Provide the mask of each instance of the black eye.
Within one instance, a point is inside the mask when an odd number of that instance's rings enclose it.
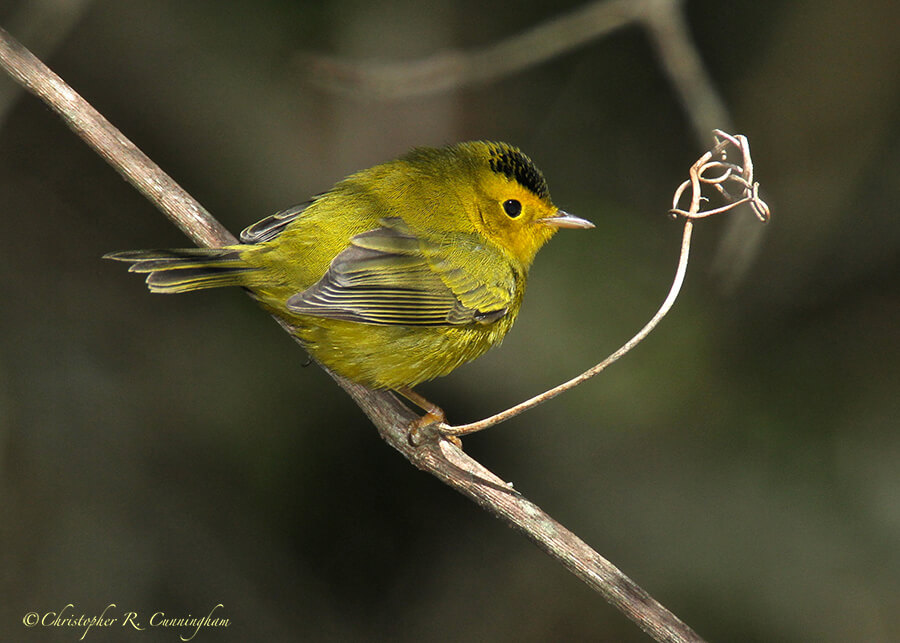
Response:
[[[521,203],[517,200],[513,199],[510,199],[505,201],[502,205],[505,212],[509,217],[513,218],[517,217],[521,213],[522,207]]]

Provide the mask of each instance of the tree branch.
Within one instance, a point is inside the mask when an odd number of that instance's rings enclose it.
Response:
[[[709,132],[716,127],[730,128],[730,117],[709,76],[699,54],[691,41],[689,28],[683,15],[682,0],[596,0],[549,19],[535,26],[483,47],[466,50],[443,50],[422,58],[403,61],[372,62],[306,52],[295,55],[295,63],[310,82],[333,91],[349,95],[394,100],[446,91],[469,85],[497,80],[564,54],[629,25],[638,25],[646,31],[657,52],[661,65],[682,102],[701,146],[706,147]]]
[[[410,444],[407,430],[415,415],[388,392],[371,390],[331,374],[350,395],[375,425],[382,437],[417,467],[430,473],[524,533],[540,547],[595,590],[657,641],[675,643],[698,642],[702,639],[608,561],[590,548],[583,541],[450,442],[433,433],[419,445]],[[216,246],[235,243],[236,239],[197,202],[72,89],[5,31],[0,28],[0,65],[18,82],[41,99],[62,117],[68,126],[164,213],[199,246]]]
[[[644,0],[606,0],[591,3],[485,47],[466,51],[453,50],[438,52],[425,58],[398,62],[366,62],[312,53],[301,53],[296,56],[296,62],[303,74],[316,84],[346,94],[391,99],[430,94],[470,84],[495,80],[560,55],[601,35],[625,26],[643,13]]]
[[[47,57],[62,43],[92,2],[92,0],[34,0],[21,4],[6,17],[8,29],[30,44],[31,50],[40,56]],[[20,87],[9,85],[0,88],[0,125],[5,120],[21,91]]]
[[[61,79],[4,30],[0,29],[0,64],[15,80],[57,112],[68,126],[142,194],[162,211],[197,245],[212,247],[236,243],[237,239],[115,127]]]

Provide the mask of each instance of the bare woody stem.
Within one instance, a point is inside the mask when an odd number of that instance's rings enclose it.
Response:
[[[643,328],[611,355],[590,369],[571,379],[525,401],[487,418],[469,424],[453,426],[444,425],[439,427],[440,433],[446,436],[462,436],[488,428],[518,415],[565,392],[600,373],[632,349],[647,337],[669,311],[677,298],[685,277],[688,261],[693,222],[689,220],[685,222],[680,256],[675,278],[668,294],[658,311]]]
[[[14,79],[56,111],[69,127],[149,200],[161,210],[197,245],[212,247],[236,243],[237,239],[217,221],[196,201],[142,152],[125,136],[60,78],[23,46],[0,28],[0,63]]]
[[[297,54],[296,60],[302,74],[315,84],[343,94],[393,100],[451,90],[467,85],[495,81],[556,57],[630,25],[635,25],[645,30],[672,85],[685,107],[699,141],[704,144],[712,127],[729,124],[729,116],[692,42],[684,15],[683,0],[594,0],[484,47],[465,50],[443,50],[419,59],[391,62],[370,62],[309,53]]]
[[[436,429],[444,436],[462,436],[488,428],[522,413],[567,391],[600,373],[646,338],[669,311],[677,298],[684,280],[688,263],[691,238],[694,220],[730,211],[743,204],[748,203],[759,219],[765,223],[770,215],[768,205],[759,197],[759,185],[754,179],[749,143],[743,135],[732,136],[720,130],[714,130],[716,143],[713,149],[705,153],[689,170],[689,177],[675,192],[671,214],[685,219],[680,256],[672,286],[660,308],[644,327],[609,357],[572,379],[492,416],[473,423],[455,426],[439,425]],[[703,206],[711,200],[705,193],[712,189],[724,202],[721,206],[704,210]],[[679,203],[690,187],[690,201],[687,209],[680,208]],[[728,151],[740,154],[740,162],[731,162],[728,158]],[[737,195],[728,189],[737,187]],[[719,172],[711,177],[710,172]]]
[[[657,641],[675,643],[702,642],[701,638],[620,571],[571,532],[447,440],[430,440],[416,446],[409,444],[407,428],[416,417],[389,393],[373,391],[331,374],[351,396],[376,426],[381,436],[419,468],[430,473],[523,533],[597,592]],[[22,85],[54,109],[73,130],[199,245],[214,246],[235,243],[234,237],[188,194],[73,90],[7,33],[0,28],[0,66]]]

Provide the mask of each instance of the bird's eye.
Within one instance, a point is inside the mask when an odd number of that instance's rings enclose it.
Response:
[[[514,218],[518,216],[521,212],[522,208],[520,201],[514,199],[510,199],[505,201],[502,205],[505,212],[510,218]]]

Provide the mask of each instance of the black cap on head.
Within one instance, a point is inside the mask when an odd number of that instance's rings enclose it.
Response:
[[[487,143],[489,150],[489,162],[491,169],[495,172],[502,173],[510,179],[517,182],[540,198],[545,199],[549,198],[549,188],[543,175],[530,158],[516,148],[503,143]]]

